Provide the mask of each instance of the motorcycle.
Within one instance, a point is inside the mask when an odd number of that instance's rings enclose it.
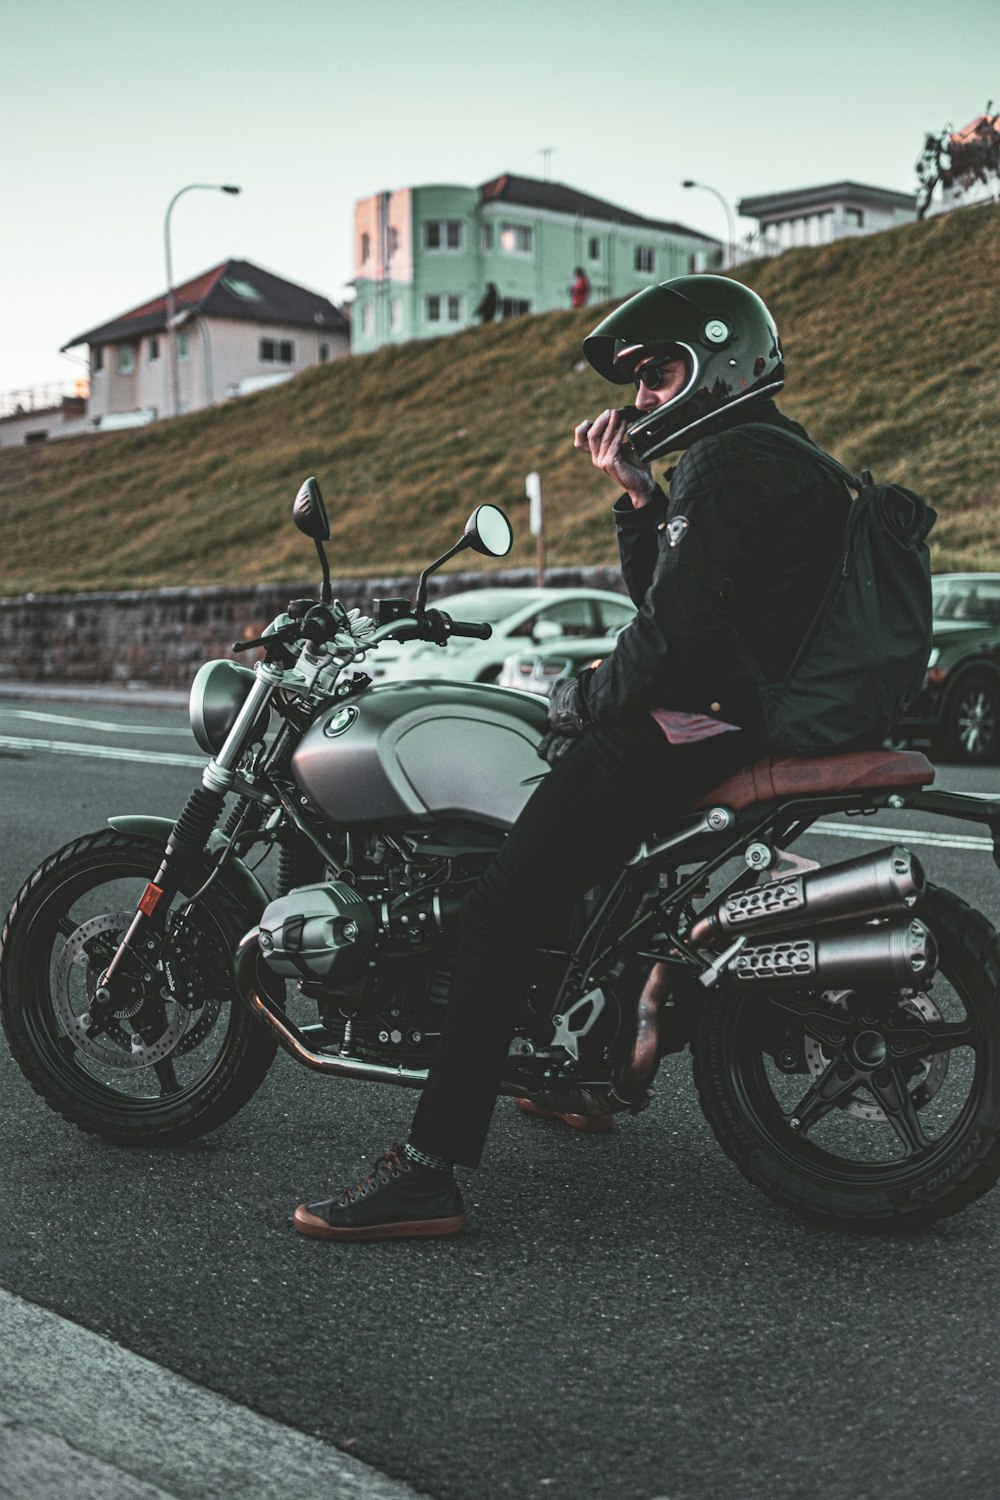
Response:
[[[385,641],[488,637],[491,628],[427,607],[428,576],[466,546],[495,558],[510,551],[511,525],[495,506],[478,506],[458,543],[421,573],[415,599],[379,599],[370,619],[333,601],[325,546],[330,529],[319,485],[308,479],[294,501],[294,522],[315,544],[324,576],[319,599],[293,600],[259,637],[233,647],[264,652],[252,670],[227,658],[204,664],[190,690],[190,725],[209,762],[177,821],[122,815],[46,859],[19,891],[0,936],[0,1014],[12,1054],[41,1099],[82,1130],[131,1146],[186,1143],[232,1117],[260,1086],[279,1047],[321,1074],[418,1088],[425,1082],[447,1003],[457,909],[544,774],[535,749],[547,726],[545,705],[533,696],[487,684],[413,681],[373,685],[363,663]],[[585,1087],[625,1112],[644,1109],[661,1058],[689,1047],[699,1102],[716,1137],[742,1174],[777,1203],[813,1222],[876,1230],[919,1226],[966,1207],[1000,1177],[1000,945],[991,923],[956,895],[928,883],[917,859],[899,844],[825,867],[789,851],[819,818],[909,809],[986,824],[1000,865],[1000,801],[932,790],[932,765],[917,751],[880,751],[762,760],[730,777],[669,827],[651,830],[623,868],[569,910],[534,953],[500,1092],[532,1098]],[[268,891],[257,868],[264,857],[276,868]]]

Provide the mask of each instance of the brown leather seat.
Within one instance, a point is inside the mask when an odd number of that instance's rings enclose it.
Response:
[[[921,752],[873,750],[849,752],[838,755],[807,757],[774,756],[765,757],[734,773],[699,801],[698,808],[722,805],[738,810],[753,804],[792,796],[850,791],[857,789],[886,789],[929,785],[935,778],[935,769]]]

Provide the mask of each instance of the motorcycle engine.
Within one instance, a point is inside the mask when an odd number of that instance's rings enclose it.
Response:
[[[349,984],[365,974],[373,945],[376,923],[368,905],[360,894],[345,882],[335,881],[299,887],[269,904],[259,921],[259,945],[262,958],[275,973],[284,978],[327,982],[336,985]]]

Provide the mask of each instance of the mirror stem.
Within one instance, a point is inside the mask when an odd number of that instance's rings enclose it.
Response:
[[[430,574],[435,571],[460,551],[466,549],[470,544],[469,538],[464,536],[459,542],[443,555],[427,567],[420,576],[414,612],[418,617],[422,615],[426,606],[427,582]]]
[[[332,602],[332,592],[328,562],[321,542],[315,538],[315,544],[322,568],[323,580],[321,588],[321,602],[326,605]]]

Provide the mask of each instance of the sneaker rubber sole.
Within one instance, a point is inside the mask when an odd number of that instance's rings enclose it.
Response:
[[[306,1203],[296,1209],[293,1219],[295,1229],[302,1235],[313,1238],[337,1241],[364,1241],[445,1237],[461,1233],[466,1227],[466,1215],[434,1219],[425,1219],[356,1226],[334,1226],[310,1212]]]
[[[613,1114],[590,1115],[546,1109],[538,1105],[530,1098],[516,1097],[514,1102],[518,1109],[525,1113],[562,1122],[572,1129],[586,1133],[607,1133],[613,1129],[614,1119]]]

